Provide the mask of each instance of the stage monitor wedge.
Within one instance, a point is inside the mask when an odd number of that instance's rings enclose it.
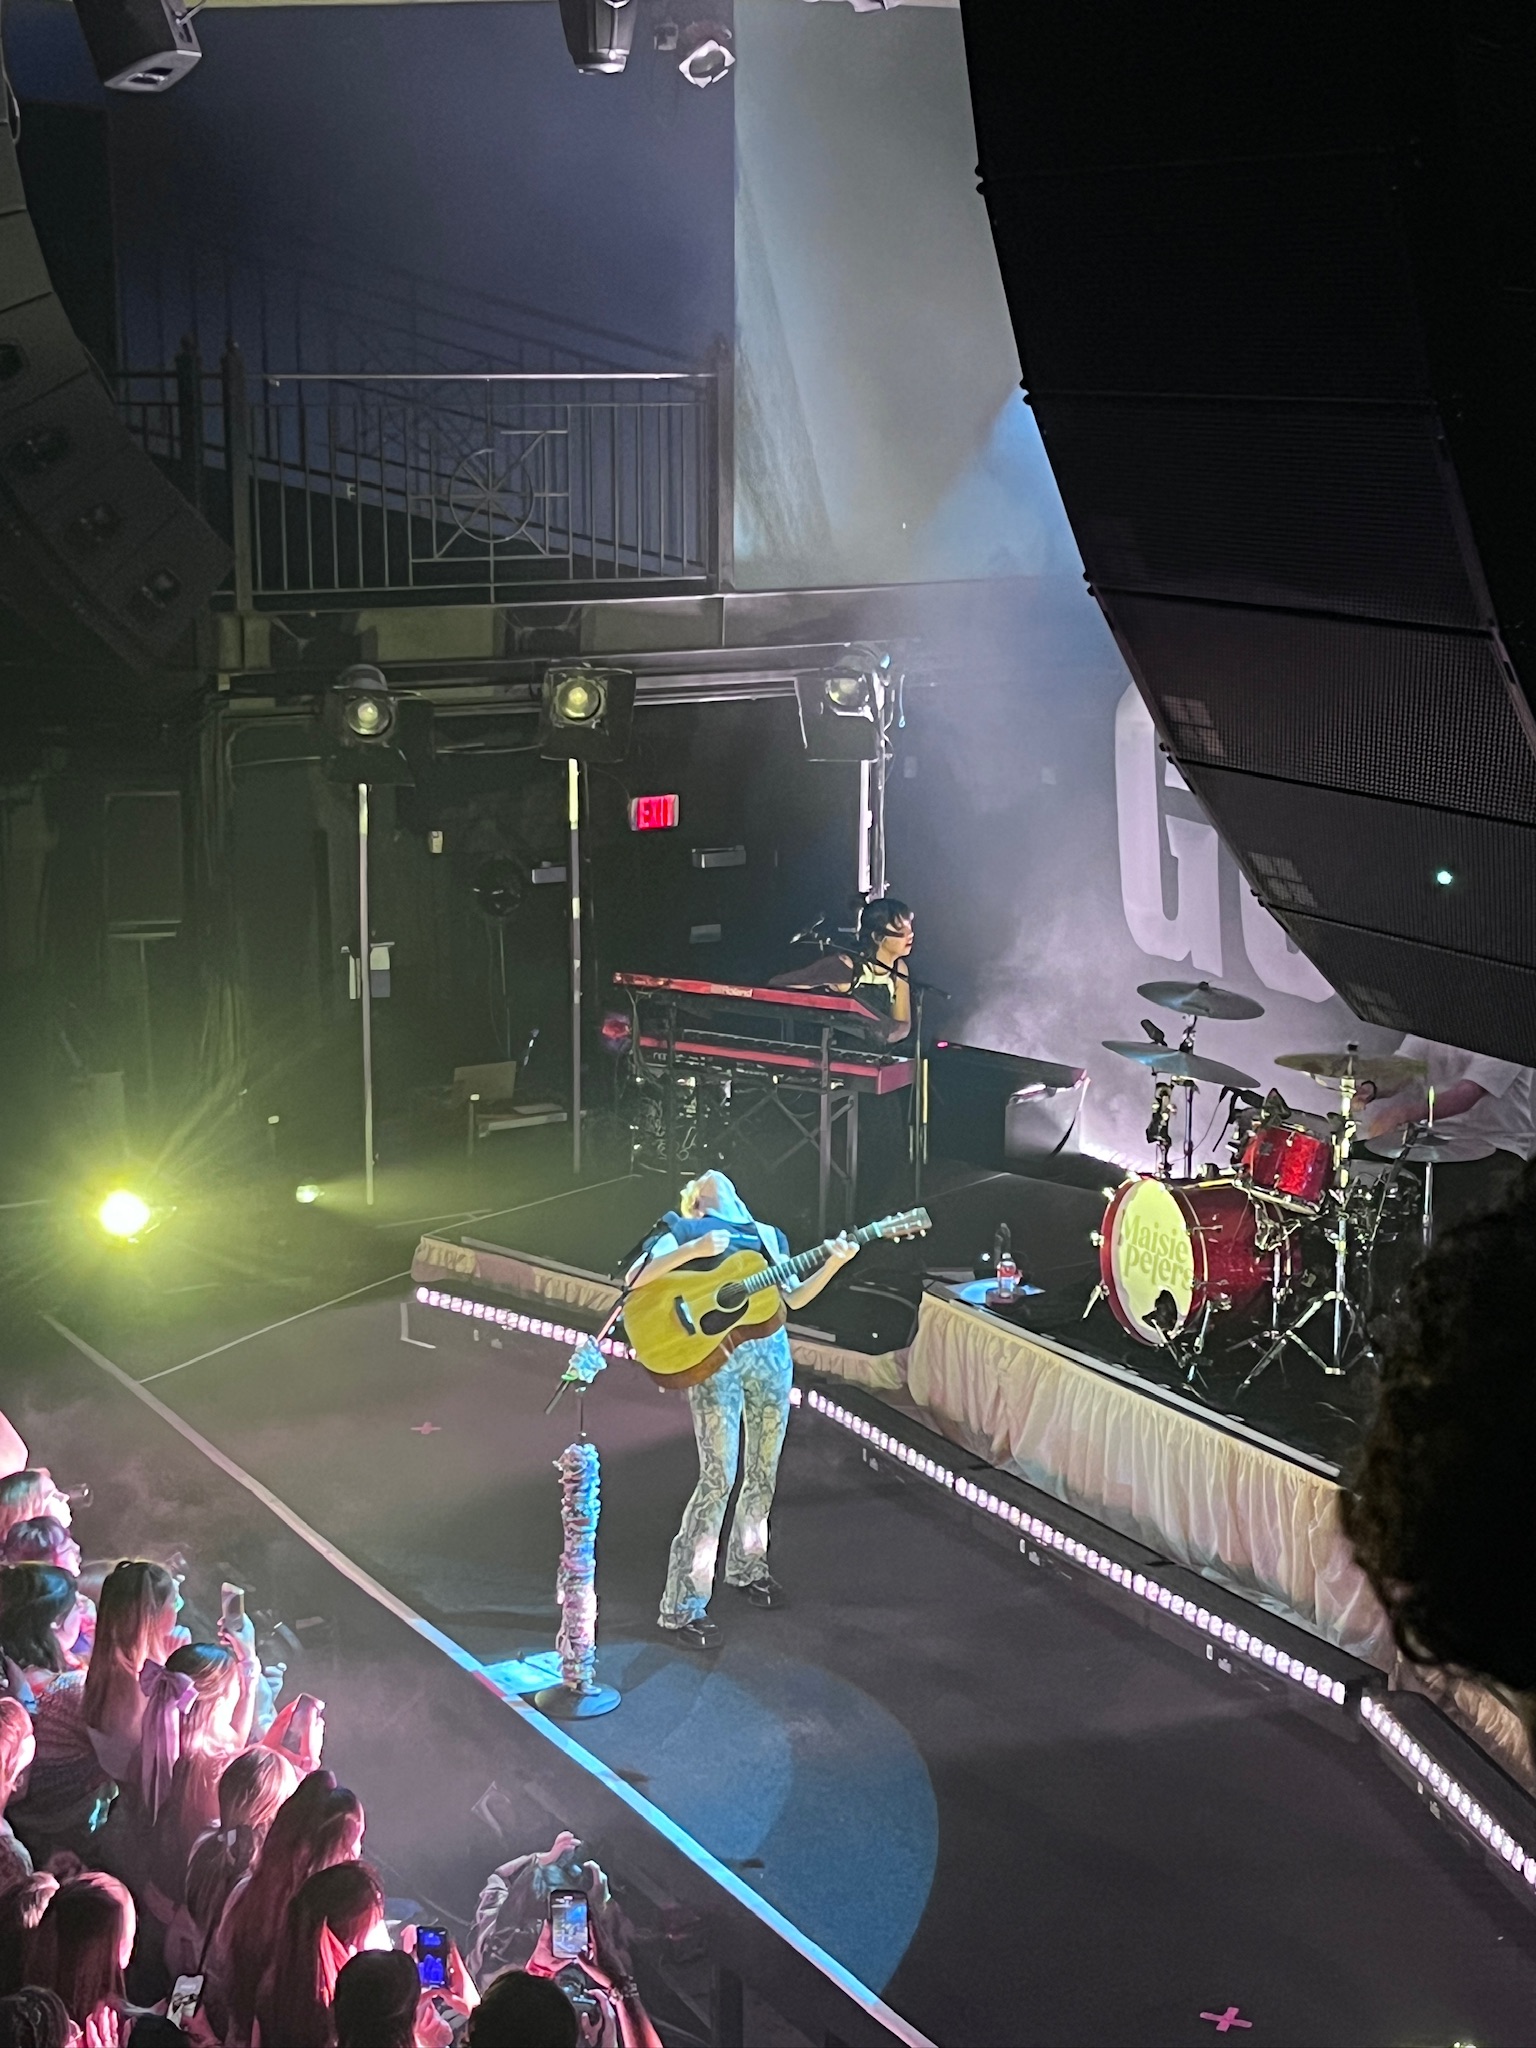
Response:
[[[1536,531],[1536,290],[1529,271],[1536,226],[1536,9],[1459,10],[1444,0],[1232,10],[1207,0],[1148,10],[1109,0],[1041,0],[1022,36],[1010,10],[961,0],[982,178],[1029,397],[1094,592],[1168,750],[1264,902],[1362,1018],[1515,1059],[1536,1061]]]
[[[228,574],[231,552],[128,433],[109,392],[54,295],[27,210],[11,136],[0,123],[0,596],[48,643],[72,657],[97,658],[104,648],[135,669],[148,670],[168,660],[190,623]]]

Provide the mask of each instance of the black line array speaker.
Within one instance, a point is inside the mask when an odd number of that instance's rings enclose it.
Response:
[[[100,654],[103,644],[135,668],[148,668],[167,658],[191,620],[228,573],[231,553],[131,437],[52,290],[29,216],[10,132],[0,119],[0,595],[48,641],[69,654]]]
[[[1536,9],[1499,0],[1303,0],[1284,8],[1041,0],[1025,12],[961,0],[985,195],[1032,404],[1093,588],[1169,750],[1263,900],[1361,1017],[1536,1065],[1536,69]]]

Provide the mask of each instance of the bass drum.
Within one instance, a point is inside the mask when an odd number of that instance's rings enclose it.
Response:
[[[1121,1326],[1139,1342],[1161,1348],[1203,1317],[1206,1310],[1237,1313],[1254,1306],[1272,1282],[1277,1254],[1281,1287],[1289,1282],[1291,1253],[1288,1235],[1268,1225],[1246,1190],[1229,1181],[1171,1182],[1150,1177],[1128,1180],[1111,1197],[1100,1238],[1101,1280],[1110,1309]]]

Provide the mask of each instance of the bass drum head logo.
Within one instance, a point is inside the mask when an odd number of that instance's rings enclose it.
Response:
[[[1140,1179],[1121,1189],[1112,1206],[1104,1249],[1107,1255],[1104,1277],[1119,1319],[1145,1341],[1166,1342],[1166,1336],[1151,1336],[1156,1326],[1148,1321],[1163,1294],[1170,1295],[1177,1307],[1179,1326],[1188,1318],[1194,1291],[1193,1249],[1185,1216],[1169,1189],[1157,1179]]]

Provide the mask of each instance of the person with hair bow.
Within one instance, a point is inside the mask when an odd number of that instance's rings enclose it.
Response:
[[[261,1673],[252,1642],[244,1644],[226,1630],[218,1644],[192,1643],[174,1651],[164,1664],[147,1660],[138,1680],[145,1700],[135,1784],[138,1828],[148,1830],[141,1842],[125,1846],[132,1865],[126,1874],[142,1883],[145,1908],[163,1928],[170,1926],[183,1899],[187,1864],[195,1840],[219,1820],[218,1782],[227,1766],[247,1747]]]

